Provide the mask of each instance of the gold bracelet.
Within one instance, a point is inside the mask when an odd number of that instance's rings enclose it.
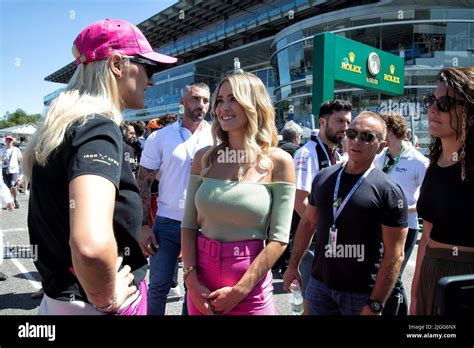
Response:
[[[191,271],[192,272],[193,270],[197,270],[196,267],[192,266],[185,268],[183,272],[183,282],[185,282]]]

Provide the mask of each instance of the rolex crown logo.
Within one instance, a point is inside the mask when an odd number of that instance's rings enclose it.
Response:
[[[395,67],[393,64],[389,66],[391,75],[393,75],[395,71]]]
[[[351,51],[349,54],[349,57],[350,63],[353,63],[355,59],[355,55],[354,52]]]

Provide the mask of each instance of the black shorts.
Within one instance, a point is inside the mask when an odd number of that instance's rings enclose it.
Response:
[[[15,173],[7,174],[4,172],[3,173],[3,178],[4,182],[9,189],[13,188],[16,184],[18,181],[19,177],[19,173]]]

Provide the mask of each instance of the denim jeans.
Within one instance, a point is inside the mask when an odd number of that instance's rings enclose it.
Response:
[[[306,290],[306,298],[308,301],[309,315],[360,315],[362,308],[367,304],[370,293],[357,293],[333,290],[329,288],[323,283],[310,276],[310,280]]]
[[[157,216],[153,226],[153,232],[157,240],[159,247],[150,258],[150,280],[148,292],[148,315],[164,315],[166,306],[167,295],[172,285],[177,259],[179,255],[181,247],[181,222],[169,218]]]
[[[306,289],[308,285],[310,280],[312,267],[315,255],[314,245],[312,244],[306,252],[303,257],[300,264],[299,268],[301,276],[302,284],[302,289],[303,297],[306,298],[305,295]]]

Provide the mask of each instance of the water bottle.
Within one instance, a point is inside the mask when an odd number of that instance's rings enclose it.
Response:
[[[304,310],[302,291],[300,287],[298,281],[294,280],[289,287],[291,294],[289,302],[290,303],[291,311],[292,315],[302,315]]]

